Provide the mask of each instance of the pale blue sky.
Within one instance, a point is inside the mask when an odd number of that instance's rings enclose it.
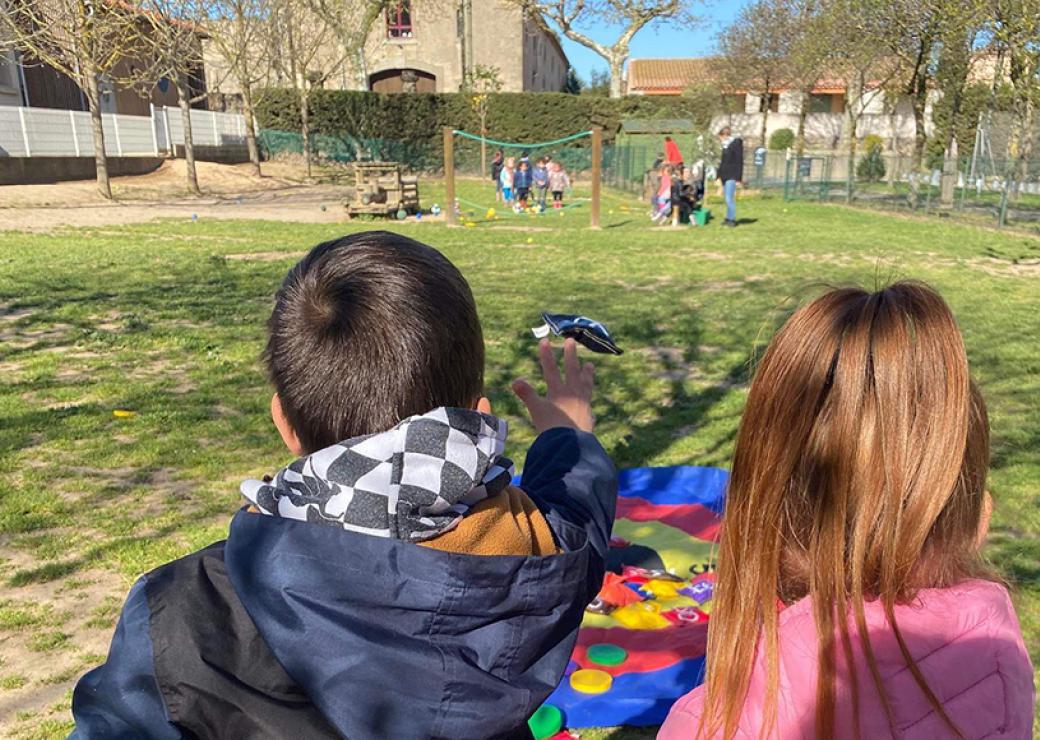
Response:
[[[733,19],[747,0],[710,0],[698,6],[697,13],[703,20],[700,26],[693,29],[673,27],[664,22],[655,27],[641,31],[633,40],[630,58],[664,58],[701,56],[712,53],[717,32]],[[587,81],[593,69],[608,70],[604,60],[586,47],[561,37],[564,49],[572,65],[582,79]],[[602,26],[598,28],[583,28],[579,29],[598,41],[611,41],[617,37],[617,30]]]

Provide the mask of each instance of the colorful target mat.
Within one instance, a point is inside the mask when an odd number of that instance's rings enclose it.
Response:
[[[728,472],[707,467],[630,468],[621,472],[616,520],[603,590],[586,612],[567,675],[546,703],[561,709],[565,726],[574,728],[622,725],[654,725],[662,723],[673,703],[701,682],[714,578],[714,545],[717,540]]]

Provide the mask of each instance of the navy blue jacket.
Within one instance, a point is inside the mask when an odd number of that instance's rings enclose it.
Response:
[[[515,190],[530,189],[532,184],[532,171],[530,167],[525,170],[518,167],[514,173],[514,180],[513,185]]]
[[[290,694],[310,703],[336,733],[348,738],[483,738],[510,735],[558,685],[569,659],[585,607],[600,588],[615,510],[618,475],[594,435],[555,428],[539,436],[529,451],[520,484],[546,517],[561,552],[548,557],[482,557],[442,551],[308,523],[238,512],[226,541],[183,560],[204,555],[227,571],[228,591],[249,616],[243,617],[291,680],[292,687],[270,699],[245,677],[254,711],[283,711],[279,698]],[[179,589],[207,590],[212,584],[168,577],[177,560],[141,578],[131,589],[115,632],[106,663],[82,677],[74,692],[72,709],[77,724],[71,738],[146,738],[229,737],[241,706],[218,706],[230,718],[217,729],[200,735],[177,723],[177,701],[191,685],[190,677],[171,676],[166,646],[173,643],[159,598],[148,589],[164,581],[167,596]],[[198,626],[225,641],[240,641],[239,632],[206,623]],[[233,646],[247,670],[257,645]],[[194,657],[199,665],[214,663],[202,655]]]

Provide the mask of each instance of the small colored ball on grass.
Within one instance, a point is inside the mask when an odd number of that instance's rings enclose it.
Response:
[[[569,678],[571,688],[580,693],[591,694],[597,694],[604,693],[611,688],[613,679],[610,674],[598,669],[583,669],[574,672]]]
[[[191,217],[191,220],[194,222],[198,220],[198,215],[194,213],[193,213]]]
[[[327,209],[325,205],[323,203],[320,207],[321,212],[325,212]]]
[[[526,241],[527,241],[528,244],[530,244],[534,241],[532,237],[528,237]]]
[[[599,665],[612,666],[617,666],[624,662],[627,658],[627,653],[623,648],[612,644],[603,643],[593,645],[588,648],[587,652],[588,660]]]
[[[559,732],[562,727],[563,720],[561,711],[556,707],[550,704],[542,704],[535,712],[528,721],[528,725],[535,740],[546,740]]]

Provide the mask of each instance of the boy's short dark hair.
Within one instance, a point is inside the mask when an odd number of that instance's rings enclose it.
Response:
[[[306,452],[312,452],[349,438],[387,430],[400,420],[442,406],[471,407],[483,390],[484,345],[475,303],[468,284],[454,265],[437,250],[407,237],[383,231],[369,231],[321,243],[290,270],[276,296],[276,304],[268,322],[269,337],[263,357],[285,413]]]

